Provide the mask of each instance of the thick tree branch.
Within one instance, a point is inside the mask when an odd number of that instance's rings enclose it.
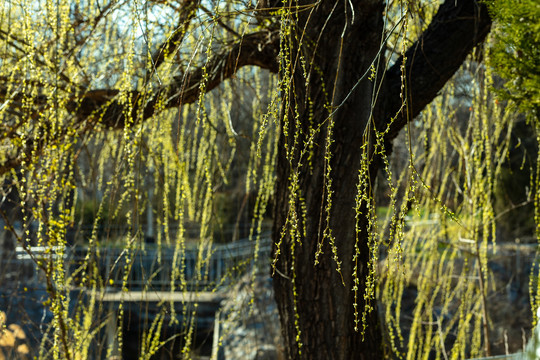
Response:
[[[473,48],[484,40],[489,32],[491,25],[491,19],[485,5],[475,0],[447,0],[441,6],[429,26],[419,39],[408,50],[405,55],[405,62],[406,76],[404,94],[406,98],[405,107],[400,96],[402,84],[402,78],[401,67],[404,61],[402,56],[386,73],[383,86],[384,91],[381,105],[383,106],[382,115],[379,120],[387,123],[397,115],[386,136],[386,141],[390,141],[395,138],[408,121],[418,115],[422,109],[434,99],[440,90],[459,68]],[[379,129],[385,129],[386,125],[380,122]]]
[[[278,57],[279,49],[279,32],[277,31],[264,31],[246,35],[242,38],[236,44],[217,55],[208,63],[205,71],[201,68],[194,71],[186,76],[179,76],[175,77],[175,81],[167,91],[168,98],[167,107],[173,107],[181,104],[192,103],[198,99],[200,92],[200,85],[206,71],[207,78],[204,90],[209,91],[216,87],[225,80],[233,76],[242,67],[251,65],[266,69],[273,73],[277,73],[279,69]]]
[[[279,35],[277,31],[271,32],[263,31],[244,36],[239,42],[215,55],[204,67],[198,68],[184,75],[175,76],[171,82],[157,90],[147,101],[141,101],[142,92],[133,90],[130,94],[132,107],[131,114],[134,120],[140,119],[137,115],[141,110],[143,120],[152,116],[156,110],[156,105],[161,101],[165,100],[165,108],[171,108],[195,102],[199,97],[201,90],[208,92],[215,88],[225,80],[233,76],[242,66],[253,65],[276,73],[278,69],[277,55],[279,51]],[[124,106],[117,100],[118,90],[92,90],[82,96],[82,101],[78,98],[68,103],[67,109],[82,120],[95,116],[99,116],[101,124],[111,128],[123,128],[125,124],[125,118],[126,112]]]

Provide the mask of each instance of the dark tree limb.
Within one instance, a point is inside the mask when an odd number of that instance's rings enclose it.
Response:
[[[120,91],[116,89],[102,89],[92,90],[75,96],[66,104],[66,108],[76,119],[71,123],[81,132],[94,127],[97,123],[111,129],[122,129],[126,124],[126,115],[130,115],[133,121],[145,120],[153,116],[157,109],[157,104],[165,99],[165,108],[172,108],[195,102],[199,98],[201,91],[208,92],[215,88],[225,80],[232,77],[241,67],[251,65],[266,69],[274,73],[278,71],[279,31],[262,31],[243,36],[240,40],[219,52],[208,62],[204,68],[198,68],[183,75],[173,77],[170,83],[159,88],[150,96],[138,90],[131,91],[128,95],[131,105],[129,109],[117,99]],[[5,159],[0,165],[0,176],[23,163],[31,161],[32,154],[39,154],[45,145],[45,141],[28,138],[25,148],[20,149],[12,156]],[[5,86],[0,86],[0,98],[9,102],[11,107],[18,108],[18,104],[22,104],[24,92],[20,91],[10,97]],[[41,94],[32,99],[33,106],[38,109],[48,106],[48,99]],[[37,82],[31,85],[39,87],[44,85]],[[65,132],[61,132],[56,138],[62,138]]]
[[[207,92],[215,88],[225,80],[232,77],[243,66],[253,65],[276,73],[278,70],[279,32],[262,31],[246,35],[236,43],[215,55],[204,67],[198,68],[188,73],[173,77],[171,83],[160,88],[146,102],[140,101],[143,93],[139,91],[131,91],[129,95],[132,100],[131,114],[135,121],[138,113],[145,121],[155,113],[157,103],[165,98],[165,108],[172,108],[195,102],[200,97],[201,89]],[[89,91],[80,98],[76,98],[68,103],[68,110],[76,115],[80,120],[99,115],[101,125],[111,128],[123,128],[126,122],[124,105],[118,102],[117,97],[119,90],[97,90]]]
[[[383,96],[382,100],[383,114],[379,120],[379,130],[385,130],[390,119],[396,117],[390,127],[385,139],[388,143],[395,138],[407,122],[419,114],[425,106],[435,98],[440,90],[459,68],[463,63],[465,59],[477,45],[483,41],[489,32],[492,22],[485,4],[475,0],[446,0],[441,6],[427,29],[421,36],[407,51],[405,55],[405,67],[406,75],[403,93],[406,98],[405,107],[400,96],[402,84],[402,71],[403,57],[400,57],[396,63],[386,71],[383,87]]]

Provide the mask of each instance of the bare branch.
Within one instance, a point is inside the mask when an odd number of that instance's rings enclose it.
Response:
[[[172,54],[176,52],[177,49],[182,42],[192,20],[195,17],[197,9],[200,4],[200,0],[184,0],[181,5],[177,27],[174,31],[158,48],[152,55],[152,71],[147,76],[146,80],[148,81],[155,72],[158,67]]]
[[[409,48],[405,55],[406,84],[403,91],[406,98],[405,107],[401,98],[402,76],[401,68],[403,61],[403,56],[386,72],[383,87],[382,114],[379,121],[387,122],[393,117],[397,116],[386,135],[386,140],[390,141],[395,138],[408,121],[418,115],[423,108],[433,100],[444,85],[454,74],[474,47],[483,41],[489,32],[491,24],[491,19],[484,3],[474,0],[447,0],[441,6],[429,26],[419,39]],[[383,130],[386,126],[383,122],[378,128]]]
[[[222,21],[221,19],[217,18],[216,21],[218,24],[228,32],[234,35],[235,37],[240,38],[241,38],[241,35],[229,26]],[[212,17],[214,17],[214,14],[208,9],[205,6],[201,5],[200,4],[200,8],[208,15]]]
[[[204,68],[199,68],[180,76],[175,76],[170,84],[162,87],[146,102],[141,101],[142,92],[136,91],[130,92],[132,108],[131,113],[134,119],[137,119],[136,114],[142,110],[142,120],[148,119],[154,114],[156,105],[160,100],[165,99],[165,108],[172,108],[195,102],[200,94],[202,81],[204,81],[204,91],[209,92],[225,80],[233,76],[241,67],[249,65],[257,66],[275,73],[278,71],[277,55],[279,50],[279,32],[262,31],[245,36],[232,46],[215,55]],[[85,119],[99,114],[100,122],[104,125],[111,128],[123,128],[125,124],[125,108],[115,97],[119,94],[119,90],[94,90],[82,95],[82,102],[78,97],[68,103],[67,109],[81,119]]]

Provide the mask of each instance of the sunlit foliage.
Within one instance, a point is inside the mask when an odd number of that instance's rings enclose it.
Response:
[[[0,8],[0,121],[0,179],[10,179],[18,191],[23,232],[16,241],[32,256],[32,245],[45,246],[45,256],[33,257],[46,282],[53,319],[36,356],[42,359],[84,359],[113,352],[126,341],[119,327],[116,345],[108,343],[100,354],[95,353],[101,330],[107,325],[102,300],[105,288],[113,286],[128,293],[130,274],[137,255],[151,250],[144,237],[155,237],[158,265],[170,266],[168,291],[187,292],[186,250],[198,248],[194,280],[199,290],[216,291],[218,283],[209,283],[204,268],[227,221],[220,212],[220,201],[230,193],[255,194],[251,205],[249,238],[258,246],[274,191],[278,133],[290,132],[291,143],[283,152],[292,160],[296,151],[309,168],[315,145],[325,148],[325,164],[330,164],[334,130],[332,93],[319,105],[329,115],[324,124],[312,124],[303,143],[301,134],[291,132],[299,118],[288,118],[292,59],[290,24],[295,21],[295,7],[285,7],[265,18],[255,11],[256,4],[230,1],[4,1]],[[377,151],[385,164],[376,189],[385,195],[381,205],[370,196],[367,149],[360,166],[356,191],[356,216],[369,218],[370,271],[365,294],[353,287],[354,296],[369,304],[364,308],[355,304],[355,326],[362,332],[371,302],[380,301],[387,335],[388,353],[408,359],[427,358],[434,352],[437,358],[458,359],[489,354],[489,313],[486,299],[490,292],[489,256],[496,252],[496,214],[493,208],[494,190],[509,148],[514,116],[489,93],[494,76],[474,55],[421,116],[410,122],[402,139],[402,159],[389,158],[382,139],[385,129],[377,129]],[[385,12],[386,62],[396,60],[427,26],[436,8],[432,2],[387,2]],[[517,78],[508,88],[513,101],[530,101],[538,112],[538,78],[531,78],[529,61],[538,62],[537,48],[526,32],[519,33],[524,56],[502,39],[517,30],[511,26],[500,30],[496,41],[522,65],[516,66],[493,54],[503,76]],[[172,304],[162,302],[158,315],[142,336],[143,358],[148,358],[171,340],[159,338],[161,328],[181,321],[182,357],[191,358],[195,308],[187,306],[177,315]],[[237,52],[231,61],[225,54],[240,43],[247,46],[253,33],[280,43],[276,64],[258,64]],[[276,243],[275,263],[283,246],[301,246],[307,214],[291,211],[282,230],[294,240],[288,244]],[[76,243],[87,248],[86,258],[74,269],[64,263],[64,256],[70,249],[68,231],[78,232]],[[113,266],[120,276],[102,275],[95,262],[111,244],[121,251]],[[405,333],[402,313],[405,288],[410,285],[417,290],[416,301]],[[304,200],[295,170],[287,181],[291,190],[290,209],[301,208]],[[85,304],[70,315],[71,288],[83,286],[88,290]],[[332,254],[316,254],[334,258],[335,271],[342,271],[330,227],[323,229],[322,241],[331,244]],[[328,165],[325,176],[326,216],[331,210],[333,189]],[[165,246],[175,253],[171,264],[164,264],[160,254]],[[387,64],[379,64],[371,69],[372,82]],[[326,135],[324,145],[312,141],[322,130]],[[233,268],[220,282],[233,281],[236,274]],[[123,304],[118,311],[119,323],[125,317]],[[280,78],[263,69],[280,70]],[[537,174],[530,182],[538,190]],[[309,59],[299,57],[298,61],[308,65]],[[346,254],[355,261],[359,253]],[[243,65],[258,65],[264,69],[250,68]],[[390,210],[381,214],[383,204]],[[291,164],[296,171],[302,164]]]
[[[497,0],[488,2],[496,21],[494,41],[491,50],[490,62],[500,76],[505,80],[499,92],[504,98],[512,100],[522,112],[527,113],[536,120],[540,115],[540,5],[535,1]]]

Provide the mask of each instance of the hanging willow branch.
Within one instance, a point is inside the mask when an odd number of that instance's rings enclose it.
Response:
[[[279,51],[279,31],[261,31],[246,35],[237,42],[215,54],[205,67],[201,67],[185,74],[174,76],[170,83],[159,88],[153,95],[149,96],[144,92],[137,90],[132,91],[127,94],[128,101],[120,102],[119,97],[122,91],[115,89],[98,89],[89,91],[71,98],[65,105],[66,110],[75,117],[75,127],[83,132],[99,124],[111,129],[123,129],[126,123],[126,114],[129,110],[132,118],[146,120],[155,114],[158,103],[164,102],[164,108],[173,108],[192,103],[198,99],[201,91],[201,82],[205,81],[204,91],[209,92],[225,80],[232,77],[242,67],[252,65],[268,70],[274,73],[278,71],[277,55]],[[4,160],[0,167],[0,175],[18,166],[24,161],[30,161],[32,156],[40,153],[46,142],[28,138],[24,147],[20,149],[15,155]],[[0,95],[6,106],[10,106],[13,112],[22,107],[24,97],[27,91],[21,91],[8,97],[8,89],[0,84]],[[49,104],[47,97],[42,95],[32,98],[32,104],[36,114]],[[32,85],[36,88],[41,88],[46,85],[35,81]],[[66,132],[59,132],[55,137],[59,142]],[[23,122],[19,122],[13,126],[20,127]],[[14,133],[10,131],[3,134]]]

